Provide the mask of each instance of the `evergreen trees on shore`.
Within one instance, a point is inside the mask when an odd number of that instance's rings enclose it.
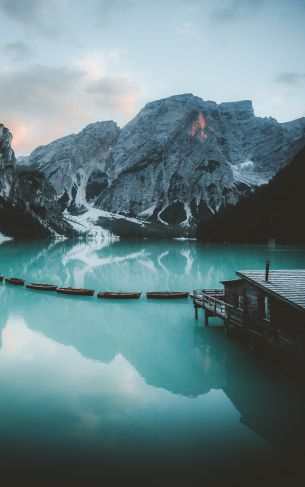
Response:
[[[278,172],[276,176],[266,185],[259,188],[251,195],[242,199],[234,206],[230,206],[224,209],[207,221],[201,223],[198,228],[197,237],[201,240],[211,242],[267,243],[270,239],[274,239],[276,243],[289,244],[305,244],[305,148],[298,153],[290,164]]]

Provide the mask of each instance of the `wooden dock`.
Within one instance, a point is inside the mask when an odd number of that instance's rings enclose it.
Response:
[[[226,334],[232,333],[240,336],[247,340],[251,350],[258,349],[269,357],[305,377],[305,269],[281,270],[270,270],[270,263],[267,261],[265,270],[255,270],[237,271],[237,279],[221,281],[223,289],[200,289],[194,290],[192,296],[196,319],[198,319],[199,309],[203,309],[205,326],[209,326],[209,317],[217,317],[223,320]]]
[[[195,312],[195,318],[198,319],[198,309],[203,309],[205,326],[208,326],[209,317],[218,317],[223,319],[226,330],[228,330],[230,324],[239,327],[244,327],[244,312],[241,310],[236,308],[230,303],[226,302],[224,292],[222,289],[203,289],[201,290],[194,290],[192,295]]]

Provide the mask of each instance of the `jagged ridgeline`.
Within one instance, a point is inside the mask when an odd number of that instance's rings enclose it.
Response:
[[[92,123],[79,133],[67,136],[34,150],[28,157],[19,157],[16,164],[9,142],[6,151],[11,151],[11,158],[2,150],[2,176],[1,187],[10,188],[2,194],[6,203],[17,206],[34,220],[40,230],[48,235],[59,234],[69,236],[81,235],[106,237],[112,234],[124,236],[194,236],[199,222],[207,219],[229,205],[235,205],[241,198],[269,180],[281,168],[288,164],[305,142],[305,118],[281,124],[272,118],[260,118],[255,116],[251,101],[243,101],[218,104],[188,94],[175,96],[147,104],[122,130],[112,121]],[[1,222],[0,231],[16,237],[16,230],[4,228]],[[35,236],[40,232],[33,227],[30,232]],[[2,210],[1,221],[5,220],[6,210]]]
[[[69,229],[62,220],[58,207],[56,199],[52,198],[52,192],[50,187],[42,173],[36,172],[29,170],[24,171],[17,166],[15,156],[11,147],[12,135],[7,128],[0,124],[0,233],[9,236],[17,238],[45,237],[49,237],[57,235],[57,230],[62,235],[69,232]],[[44,201],[48,201],[48,205],[44,207]],[[71,237],[74,233],[70,231]]]
[[[278,243],[297,244],[305,244],[305,227],[304,223],[305,195],[304,187],[305,177],[305,147],[297,154],[289,165],[279,171],[269,183],[257,189],[254,193],[238,202],[235,206],[228,207],[198,227],[198,237],[204,241],[219,242],[265,243],[272,238]]]

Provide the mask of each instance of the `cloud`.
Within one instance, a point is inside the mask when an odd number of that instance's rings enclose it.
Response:
[[[198,5],[191,5],[186,8],[182,9],[176,13],[172,20],[172,23],[176,31],[180,34],[187,37],[189,36],[198,38],[198,34],[197,30],[196,21],[198,18],[198,11],[199,13]]]
[[[95,51],[94,52],[90,52],[84,55],[73,60],[73,64],[75,67],[85,71],[87,80],[96,80],[105,75],[107,67],[106,68],[108,60],[107,60],[105,55]]]
[[[20,24],[25,28],[26,32],[42,34],[53,39],[60,35],[64,32],[64,28],[60,11],[65,5],[64,0],[0,0],[0,11],[10,19]]]
[[[211,17],[215,22],[220,23],[227,23],[238,20],[238,19],[250,16],[254,14],[260,10],[263,4],[263,0],[224,0],[220,6],[213,9],[211,13]]]
[[[86,92],[94,96],[95,103],[100,106],[107,109],[121,110],[130,116],[134,113],[137,97],[137,89],[134,83],[126,77],[105,77],[91,83],[86,87]]]
[[[97,4],[91,9],[91,13],[93,16],[96,24],[100,26],[106,26],[107,24],[118,16],[123,14],[131,8],[132,8],[132,3],[127,0],[98,0]]]
[[[136,112],[142,103],[143,91],[138,87],[129,74],[114,74],[106,63],[101,71],[94,71],[95,76],[90,72],[91,66],[81,68],[76,65],[53,67],[37,64],[21,69],[13,68],[0,70],[0,95],[1,121],[9,128],[13,135],[13,147],[18,154],[26,154],[39,145],[44,144],[64,135],[81,130],[84,126],[97,120],[115,119],[120,125],[127,122]]]
[[[28,153],[36,146],[49,141],[64,134],[67,128],[73,126],[73,119],[86,119],[85,105],[79,106],[77,99],[78,93],[82,88],[82,79],[85,73],[80,70],[64,67],[50,67],[37,64],[24,69],[1,69],[0,74],[0,93],[1,121],[5,123],[13,134],[13,146],[17,152]]]
[[[302,74],[294,72],[282,72],[277,75],[275,79],[276,82],[279,83],[285,84],[291,86],[298,86],[303,83],[305,82],[305,73]]]
[[[17,42],[8,43],[3,46],[2,49],[10,58],[13,61],[19,62],[20,61],[26,61],[32,57],[33,57],[34,53],[34,49],[26,43],[21,41],[15,41]]]
[[[36,115],[41,112],[41,106],[50,113],[59,109],[62,105],[62,97],[67,93],[71,92],[81,78],[85,74],[83,71],[66,67],[50,67],[38,64],[35,64],[28,68],[22,70],[14,69],[6,69],[0,72],[0,104],[2,111],[7,110],[14,110],[18,109],[21,113]]]

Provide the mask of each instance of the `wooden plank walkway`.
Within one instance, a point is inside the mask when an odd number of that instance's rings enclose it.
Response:
[[[195,318],[198,319],[198,309],[201,308],[204,310],[205,321],[205,325],[208,326],[208,321],[209,317],[218,317],[222,319],[227,327],[230,324],[240,327],[244,327],[244,312],[240,309],[235,308],[224,300],[224,295],[223,290],[217,289],[203,289],[201,290],[194,290],[192,295],[195,312]]]
[[[223,297],[223,293],[218,290],[194,290],[193,299],[194,305],[201,308],[206,309],[213,312],[215,316],[219,316],[222,318],[226,318],[226,304],[223,300],[217,299],[219,298],[215,296]]]

